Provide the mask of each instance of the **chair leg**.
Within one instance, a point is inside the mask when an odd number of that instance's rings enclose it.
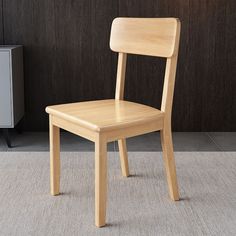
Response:
[[[51,191],[51,195],[57,195],[59,194],[60,182],[60,128],[52,124],[51,119],[50,122],[50,166],[50,179]]]
[[[106,223],[106,211],[107,191],[107,144],[103,137],[99,136],[95,143],[95,224],[97,227],[101,227],[105,225]]]
[[[119,152],[121,165],[122,173],[123,176],[128,177],[129,175],[129,168],[127,152],[126,139],[120,139],[119,141],[118,139]]]
[[[166,172],[170,198],[175,201],[179,200],[178,184],[177,182],[176,171],[174,155],[173,148],[172,137],[171,130],[168,126],[168,128],[164,128],[164,129],[160,131],[162,147],[163,151],[163,155]]]

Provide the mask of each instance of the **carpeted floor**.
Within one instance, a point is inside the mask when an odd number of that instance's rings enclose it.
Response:
[[[178,202],[172,202],[168,197],[167,187],[161,154],[156,152],[142,153],[129,152],[130,170],[132,176],[128,178],[121,177],[118,153],[109,153],[109,182],[107,220],[107,227],[99,229],[94,226],[94,160],[93,153],[72,153],[66,152],[62,153],[62,168],[61,195],[56,197],[49,196],[49,153],[45,152],[16,153],[2,152],[0,156],[0,236],[12,235],[33,236],[61,235],[70,236],[77,235],[81,236],[94,235],[110,236],[121,235],[163,235],[236,235],[236,153],[213,152],[205,153],[185,152],[176,154],[177,172],[182,200]]]

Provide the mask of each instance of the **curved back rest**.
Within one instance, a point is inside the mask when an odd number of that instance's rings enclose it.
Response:
[[[161,111],[165,112],[165,122],[171,122],[171,116],[175,79],[180,33],[180,21],[176,18],[115,18],[112,24],[110,42],[110,48],[114,51],[119,53],[117,72],[116,92],[115,99],[122,100],[124,97],[124,91],[125,77],[127,53],[133,54],[162,57],[166,58],[166,66],[163,90],[162,96]]]
[[[110,47],[113,51],[134,54],[164,57],[168,58],[171,57],[177,53],[179,41],[180,21],[175,18],[115,18],[112,24],[110,42]]]

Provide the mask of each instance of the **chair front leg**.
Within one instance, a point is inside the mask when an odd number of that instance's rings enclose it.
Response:
[[[51,195],[57,195],[59,194],[60,182],[60,128],[52,124],[51,117],[50,118],[49,126],[50,138],[50,181],[51,191]]]
[[[121,166],[122,174],[123,176],[127,177],[129,176],[129,172],[128,157],[127,152],[126,139],[120,139],[122,140],[118,140],[119,153],[120,157]]]
[[[106,211],[107,191],[107,143],[103,136],[99,135],[95,143],[95,224],[97,227],[101,227],[105,225],[106,223]]]
[[[179,200],[179,195],[177,179],[176,174],[176,169],[174,156],[173,147],[172,136],[171,129],[170,125],[166,126],[165,126],[163,130],[160,131],[161,141],[162,145],[164,162],[167,176],[168,187],[169,189],[170,198],[175,201]]]

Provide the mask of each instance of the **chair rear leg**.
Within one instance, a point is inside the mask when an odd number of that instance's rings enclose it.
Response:
[[[168,126],[168,128],[164,128],[164,129],[160,131],[162,147],[163,151],[163,155],[166,172],[170,198],[175,201],[179,200],[179,195],[177,179],[176,172],[175,160],[174,157],[173,146],[171,130]]]
[[[127,152],[126,139],[122,139],[118,140],[118,142],[119,152],[121,165],[122,173],[123,176],[127,177],[129,176],[129,172],[128,157]]]
[[[50,135],[50,181],[51,191],[51,195],[58,195],[60,190],[59,191],[60,185],[60,128],[52,124],[51,119],[50,117],[50,123],[49,127]]]
[[[97,227],[101,227],[105,225],[106,223],[106,211],[107,191],[107,144],[103,137],[99,136],[95,143],[95,224]]]

